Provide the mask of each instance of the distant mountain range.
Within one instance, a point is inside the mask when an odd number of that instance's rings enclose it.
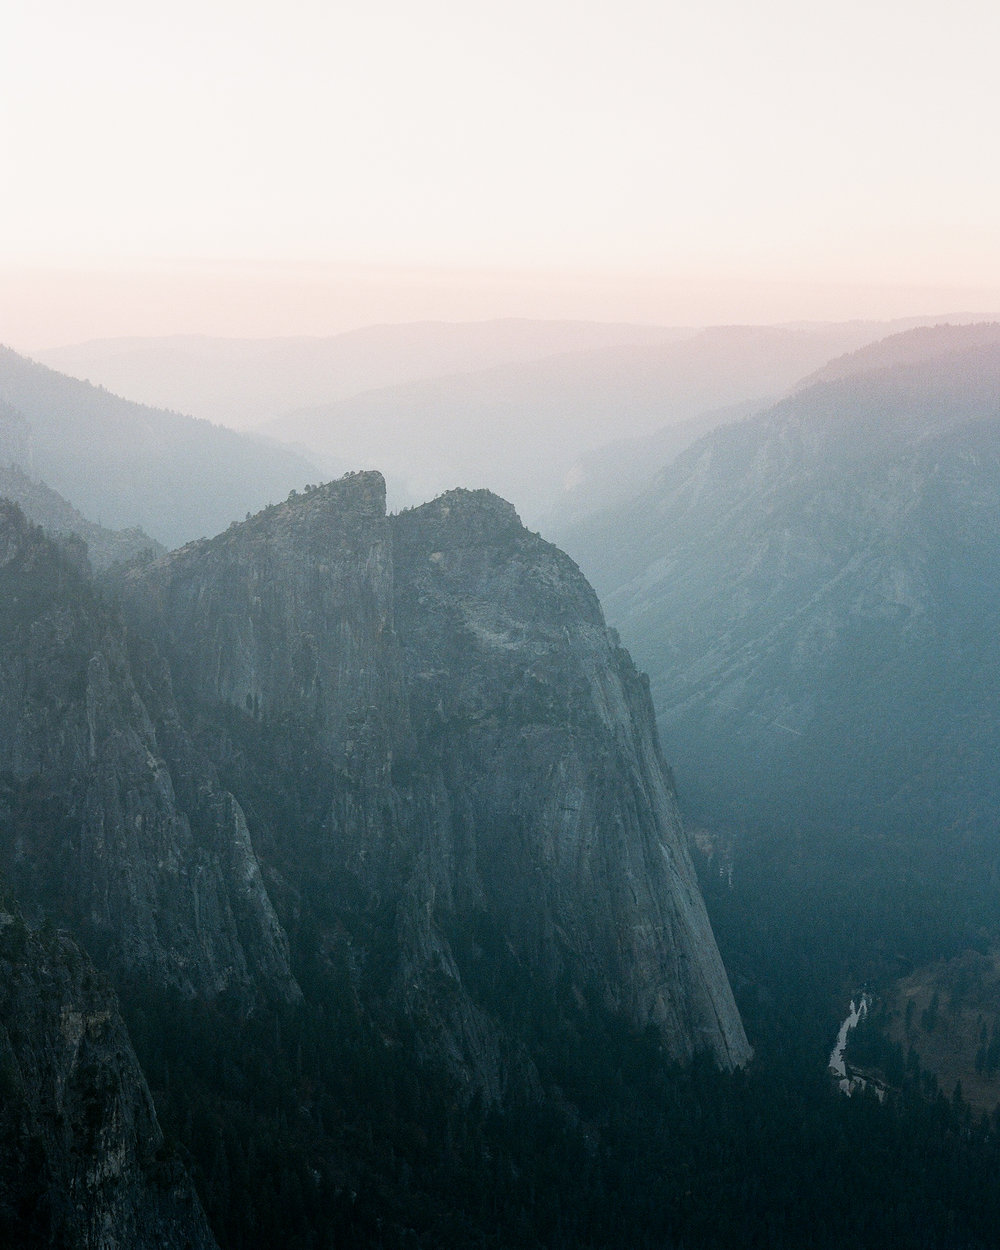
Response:
[[[904,323],[809,324],[772,327],[675,328],[595,323],[511,320],[475,323],[428,323],[372,327],[325,339],[227,340],[197,338],[104,341],[44,352],[43,361],[128,396],[240,428],[255,425],[320,464],[324,477],[362,468],[379,468],[387,477],[390,507],[414,505],[456,485],[489,488],[512,500],[530,524],[557,532],[560,523],[635,490],[662,463],[714,424],[774,401],[832,358],[882,337]]]
[[[602,594],[607,612],[649,675],[660,727],[688,814],[717,828],[851,829],[940,842],[993,837],[1000,784],[1000,672],[996,648],[1000,619],[1000,325],[918,329],[836,361],[804,389],[757,417],[710,432],[659,474],[653,485],[631,502],[581,523],[564,540]]]
[[[420,380],[538,359],[547,355],[616,346],[669,342],[694,335],[693,329],[609,323],[507,319],[481,322],[421,322],[367,327],[328,337],[300,337],[257,340],[186,336],[100,340],[38,352],[37,357],[45,364],[143,402],[180,411],[245,430],[302,408],[336,401],[363,392]]]
[[[459,483],[488,488],[512,500],[530,523],[536,526],[585,487],[581,458],[610,442],[669,430],[733,404],[752,406],[784,394],[800,377],[838,353],[868,341],[878,330],[869,325],[784,327],[717,327],[671,342],[600,347],[375,390],[319,407],[282,416],[265,425],[266,432],[307,449],[334,470],[375,464],[385,472],[394,503],[415,503]],[[702,427],[687,430],[692,439]]]

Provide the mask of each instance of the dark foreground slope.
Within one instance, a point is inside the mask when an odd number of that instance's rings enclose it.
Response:
[[[177,1157],[165,1145],[147,1085],[134,1053],[114,995],[78,947],[67,936],[29,930],[21,916],[7,905],[0,912],[0,1242],[28,1250],[59,1246],[68,1250],[109,1250],[122,1245],[139,1250],[208,1250],[215,1245],[196,1193]]]

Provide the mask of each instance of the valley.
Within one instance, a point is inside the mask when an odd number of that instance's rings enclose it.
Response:
[[[66,1107],[65,1137],[42,1125],[48,1104],[22,1104],[4,1131],[42,1166],[32,1186],[22,1165],[0,1177],[0,1216],[30,1244],[96,1245],[85,1221],[101,1219],[141,1246],[177,1234],[222,1247],[315,1246],[696,1246],[989,1245],[999,1217],[988,1181],[997,1164],[995,767],[998,333],[987,325],[906,330],[799,378],[776,404],[691,425],[687,448],[657,437],[607,451],[567,442],[564,453],[588,464],[588,487],[553,503],[569,555],[523,525],[515,506],[488,490],[459,488],[394,512],[381,473],[362,470],[324,483],[308,464],[275,503],[276,475],[296,469],[234,432],[147,410],[8,355],[0,544],[0,875],[32,962],[92,960],[129,1074],[126,1106],[146,1106],[143,1141],[112,1145],[131,1112]],[[97,464],[101,430],[143,419],[146,433],[120,452],[122,463],[164,467],[161,498],[199,499],[206,467],[188,475],[183,447],[196,435],[224,473],[226,439],[256,468],[239,478],[244,504],[212,500],[229,518],[200,538],[186,501],[169,525],[115,484],[59,468],[60,433],[87,419]],[[118,1188],[91,1184],[85,1220],[60,1207],[68,1156],[134,1150]],[[12,1090],[25,1073],[23,1008],[11,1000],[0,1037]],[[80,989],[31,1000],[52,1029],[80,1014]],[[826,1068],[834,1038],[836,1066],[867,1076],[849,1100],[833,1094]],[[788,343],[787,336],[727,336],[735,378],[748,343]],[[872,987],[853,1029],[844,1030],[844,1007],[861,984]],[[845,1208],[826,1184],[831,1167],[857,1197]],[[114,492],[113,530],[86,517]],[[681,352],[685,336],[628,352]]]
[[[178,0],[172,6],[47,0],[4,13],[0,82],[0,1250],[998,1250],[1000,1230],[1000,177],[996,153],[1000,7],[977,0],[945,5],[660,4],[631,0],[336,4]]]

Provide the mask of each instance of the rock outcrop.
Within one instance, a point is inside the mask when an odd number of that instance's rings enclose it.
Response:
[[[485,908],[524,961],[543,970],[552,983],[567,977],[578,995],[596,989],[602,1002],[637,1024],[659,1025],[671,1054],[684,1059],[706,1047],[726,1066],[744,1063],[749,1050],[709,925],[657,739],[647,684],[605,623],[595,594],[570,558],[522,526],[512,506],[486,492],[455,491],[393,520],[396,540],[396,624],[404,657],[409,702],[421,758],[443,778],[451,809],[450,862],[438,864],[433,885],[457,909]]]

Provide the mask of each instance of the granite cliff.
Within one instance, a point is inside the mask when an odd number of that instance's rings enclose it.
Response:
[[[116,611],[103,602],[74,557],[27,522],[16,506],[0,501],[0,870],[31,918],[45,913],[74,928],[103,966],[118,975],[211,998],[226,992],[251,1005],[264,995],[295,996],[298,992],[288,968],[286,942],[270,905],[240,806],[222,788],[180,722],[167,670],[152,648],[129,634]]]
[[[364,1192],[374,1176],[406,1207],[412,1167],[429,1193],[455,1172],[454,1132],[484,1168],[507,1131],[495,1109],[531,1108],[579,1137],[600,1131],[584,1122],[588,1072],[604,1071],[592,1038],[632,1047],[654,1066],[708,1052],[723,1069],[743,1064],[750,1052],[708,922],[659,748],[646,683],[606,626],[594,594],[570,559],[522,526],[511,506],[488,492],[455,491],[401,516],[387,517],[382,476],[365,472],[293,496],[219,535],[93,581],[79,540],[54,541],[10,503],[0,503],[0,875],[17,905],[0,917],[0,1073],[7,1095],[0,1134],[11,1164],[0,1176],[0,1217],[25,1245],[212,1245],[189,1175],[164,1148],[156,1117],[182,1146],[220,1244],[276,1244],[286,1220],[352,1244],[376,1244],[383,1198]],[[441,1126],[431,1157],[419,1144],[428,1124]],[[136,1055],[105,974],[120,992]]]
[[[457,491],[399,517],[386,517],[382,476],[366,472],[320,487],[130,573],[125,593],[133,618],[162,650],[200,740],[247,811],[255,842],[272,873],[279,914],[291,924],[306,897],[322,896],[321,948],[347,971],[363,996],[377,983],[381,1000],[415,1021],[418,1053],[444,1062],[470,1086],[500,1098],[511,1080],[532,1082],[530,1064],[520,1058],[517,1022],[501,1019],[489,984],[504,968],[641,1026],[659,1025],[668,1053],[681,1060],[707,1048],[724,1067],[741,1064],[750,1054],[701,900],[657,740],[646,684],[604,623],[596,597],[569,558],[522,527],[512,507],[487,492]]]

